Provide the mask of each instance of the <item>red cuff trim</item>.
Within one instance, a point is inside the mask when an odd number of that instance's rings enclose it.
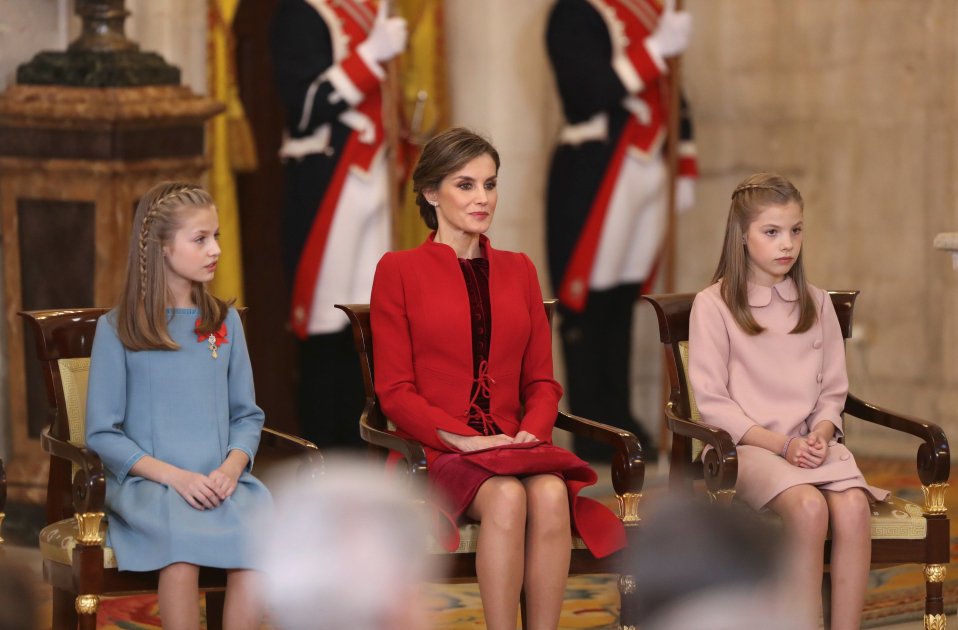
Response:
[[[698,177],[699,173],[697,165],[697,161],[695,157],[680,157],[678,163],[678,175],[683,176]]]

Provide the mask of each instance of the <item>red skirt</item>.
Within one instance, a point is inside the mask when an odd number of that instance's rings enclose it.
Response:
[[[572,527],[596,558],[604,557],[624,547],[626,543],[624,527],[611,510],[601,503],[590,498],[578,496],[581,489],[596,483],[597,476],[587,463],[568,451],[548,443],[530,442],[463,453],[445,453],[439,456],[429,468],[429,477],[434,491],[439,494],[437,504],[444,506],[437,521],[437,538],[448,551],[453,551],[460,545],[458,527],[482,483],[494,476],[510,476],[521,477],[539,474],[555,474],[564,480],[568,491]]]

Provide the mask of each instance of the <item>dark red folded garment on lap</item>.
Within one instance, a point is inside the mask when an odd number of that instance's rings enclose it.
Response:
[[[595,557],[604,557],[624,547],[626,542],[624,528],[620,520],[606,506],[590,498],[577,496],[582,489],[596,483],[597,476],[587,463],[568,451],[548,443],[533,442],[503,446],[464,453],[446,453],[439,456],[429,469],[429,476],[434,489],[441,497],[437,504],[443,505],[442,518],[437,519],[437,535],[440,542],[449,552],[459,547],[458,524],[483,483],[492,476],[510,476],[521,477],[539,474],[555,474],[564,480],[568,491],[573,527]]]

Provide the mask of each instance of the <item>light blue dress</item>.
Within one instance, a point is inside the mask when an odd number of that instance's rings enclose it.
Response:
[[[250,361],[241,323],[237,311],[231,308],[226,319],[227,342],[219,346],[214,360],[207,340],[199,341],[195,328],[198,309],[172,309],[168,328],[171,336],[181,347],[176,351],[130,351],[121,344],[115,331],[115,310],[99,319],[92,351],[87,406],[87,445],[102,458],[106,469],[106,502],[109,525],[107,543],[114,549],[120,571],[153,571],[175,562],[187,562],[203,566],[223,568],[253,568],[248,553],[252,517],[272,508],[269,492],[250,472],[264,421],[264,412],[256,405]],[[251,464],[242,475],[234,494],[214,509],[195,510],[171,487],[129,474],[131,468],[144,454],[195,473],[209,474],[221,465],[232,448],[247,453]]]

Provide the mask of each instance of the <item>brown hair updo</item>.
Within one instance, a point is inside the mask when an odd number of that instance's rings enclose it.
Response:
[[[412,176],[413,182],[413,190],[416,194],[416,202],[420,209],[420,214],[428,228],[434,230],[438,229],[436,210],[424,197],[423,191],[435,190],[447,176],[458,171],[473,159],[486,154],[493,158],[497,172],[500,165],[500,159],[497,151],[487,139],[465,128],[457,127],[447,130],[430,139],[424,146],[420,157]]]

